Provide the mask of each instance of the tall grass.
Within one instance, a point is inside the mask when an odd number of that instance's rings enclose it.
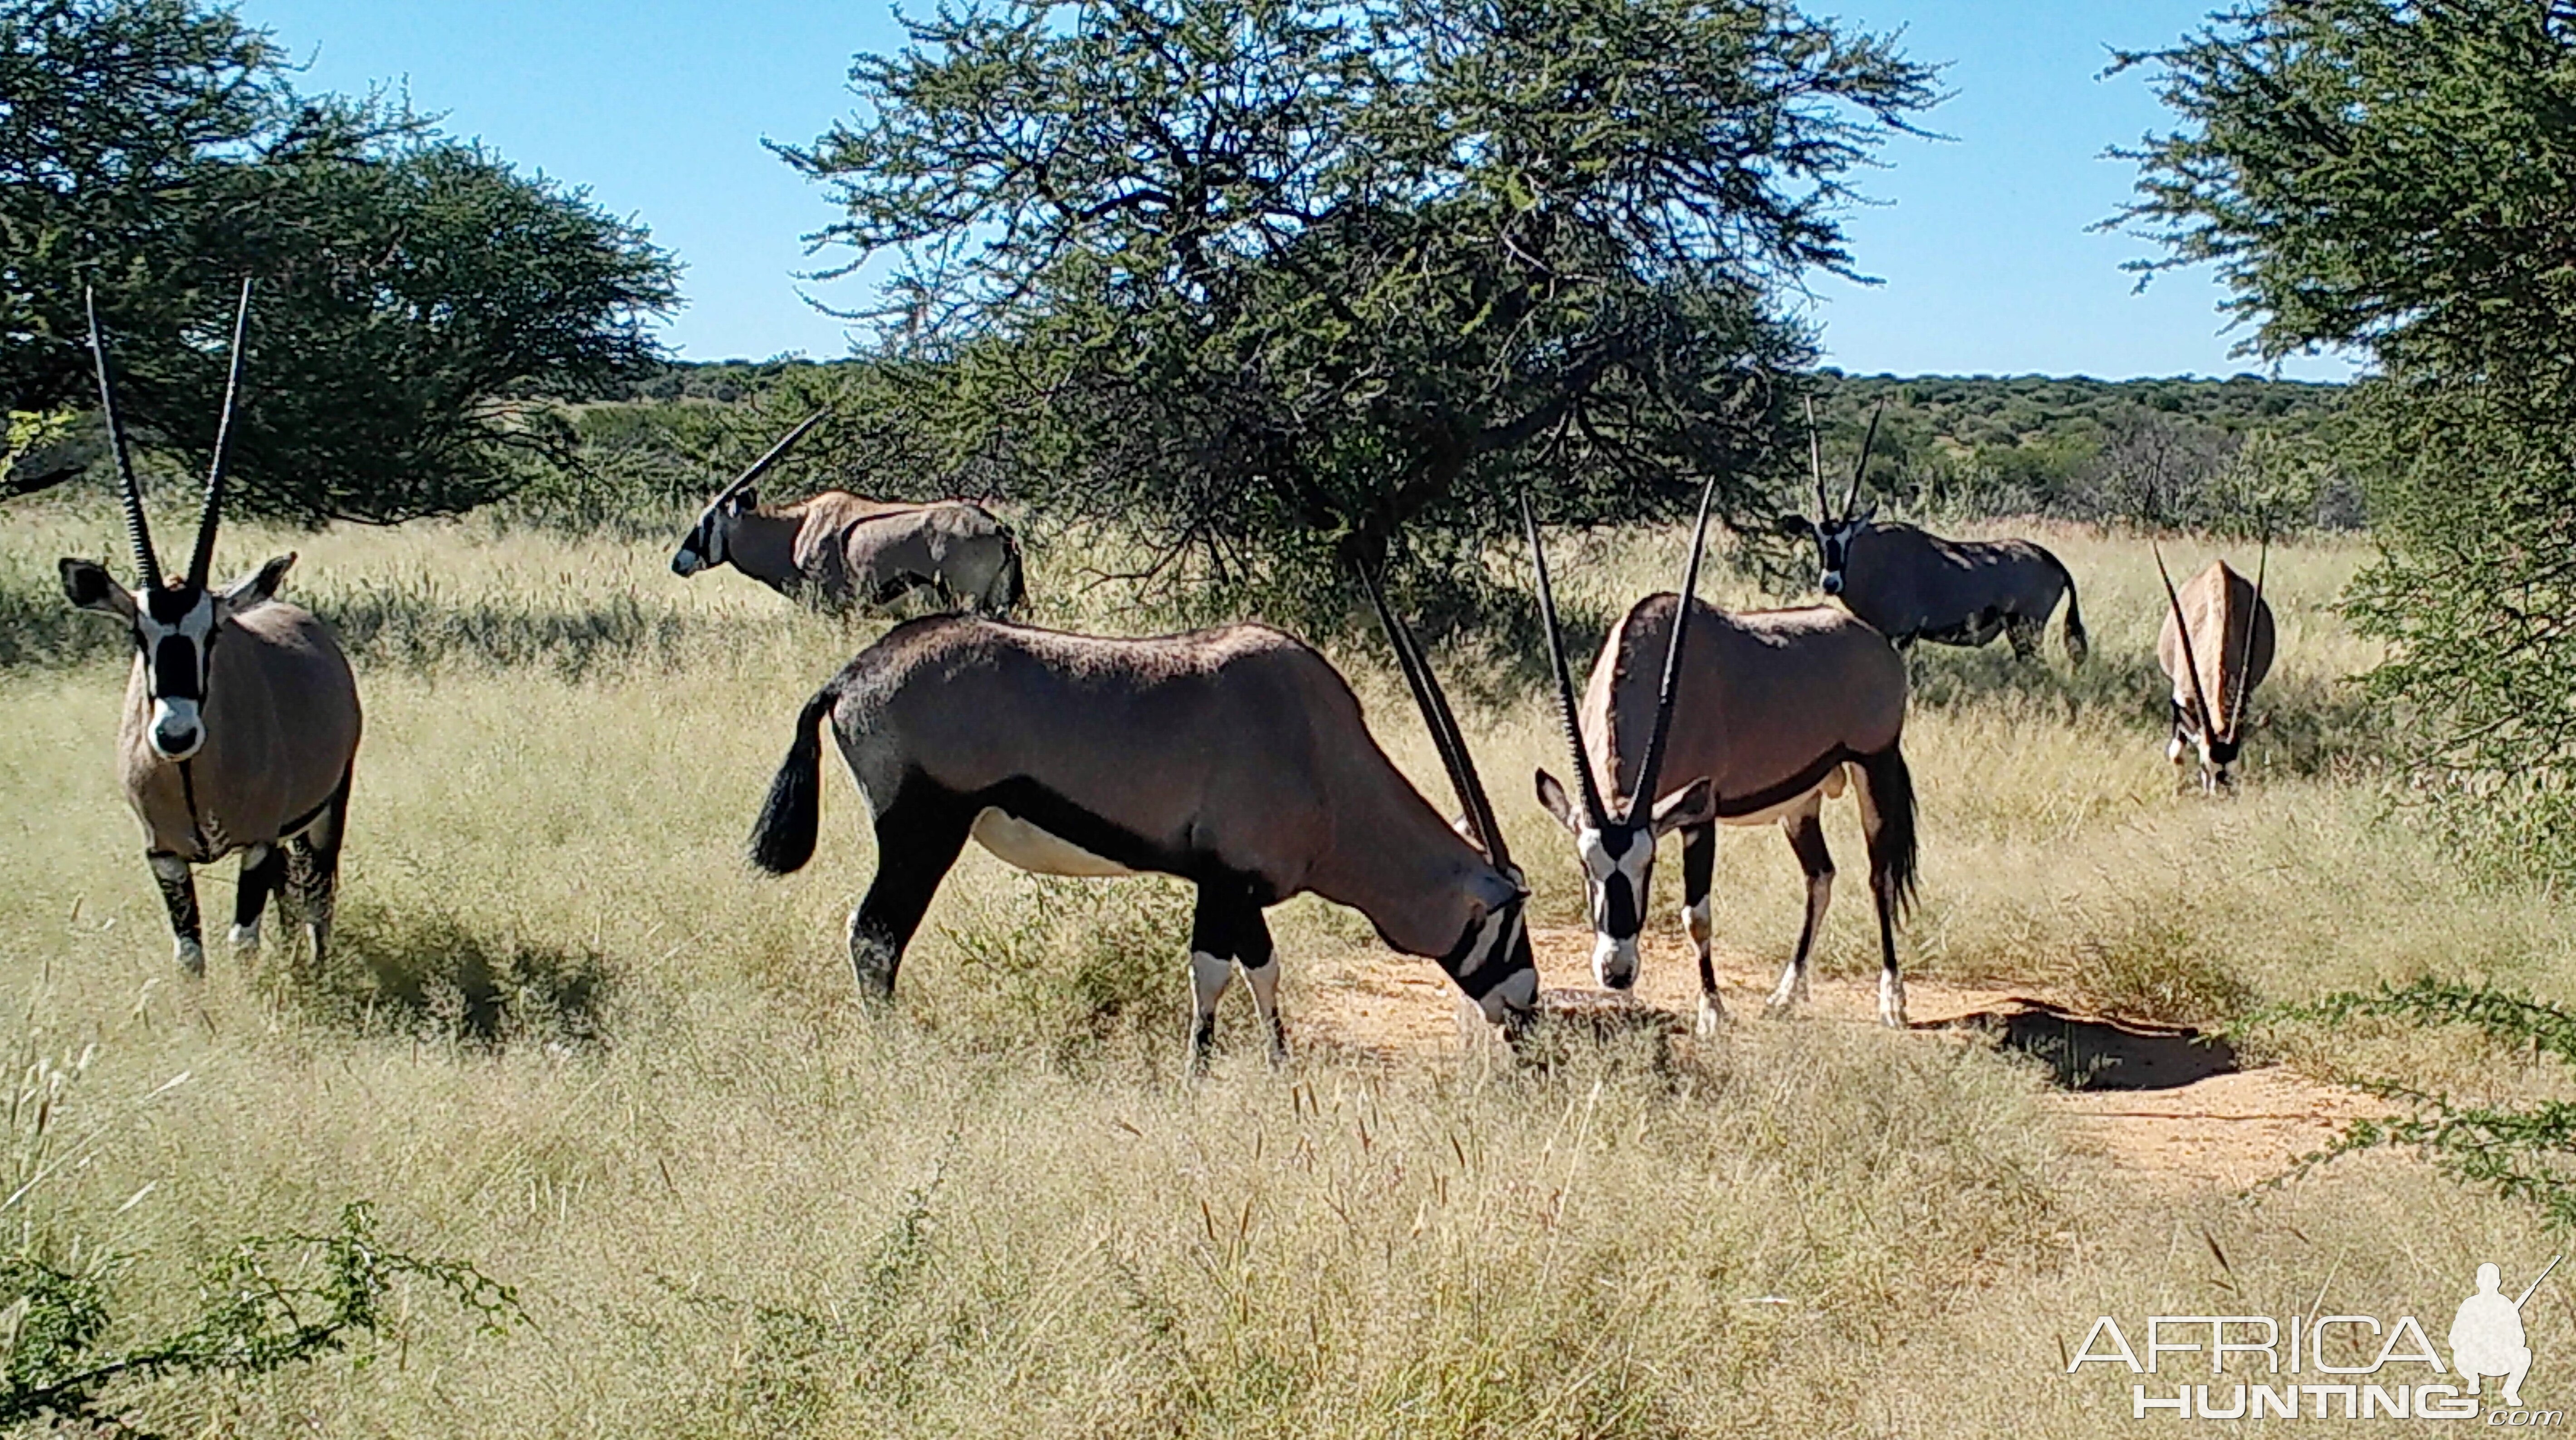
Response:
[[[2078,1435],[2129,1430],[2126,1384],[2062,1367],[2096,1314],[2309,1312],[2432,1313],[2483,1260],[2542,1253],[2524,1215],[2394,1159],[2364,1158],[2258,1204],[2140,1183],[2058,1124],[2034,1068],[1972,1048],[1815,1019],[1685,1042],[1661,1069],[1582,1053],[1538,1076],[1336,1045],[1299,1021],[1379,950],[1363,921],[1308,899],[1275,912],[1298,1061],[1274,1074],[1239,1015],[1208,1081],[1181,1082],[1186,893],[1161,882],[1040,882],[970,853],[936,903],[887,1012],[853,997],[839,926],[874,862],[848,786],[830,782],[820,857],[793,881],[756,881],[739,861],[742,834],[804,696],[877,629],[806,616],[738,576],[671,577],[661,548],[464,526],[298,536],[231,530],[226,559],[302,549],[290,592],[349,626],[368,706],[344,875],[345,943],[329,974],[297,977],[283,954],[183,983],[108,765],[123,642],[23,652],[0,667],[0,1039],[29,1077],[6,1221],[53,1254],[121,1253],[141,1326],[183,1319],[195,1264],[241,1233],[325,1230],[347,1198],[374,1196],[388,1244],[467,1259],[518,1289],[536,1325],[500,1337],[423,1323],[391,1364],[152,1390],[143,1418],[168,1431],[497,1435]],[[2441,970],[2569,998],[2565,908],[2537,892],[2470,886],[2426,843],[2380,821],[2381,718],[2346,714],[2338,677],[2368,661],[2329,607],[2354,550],[2294,547],[2273,559],[2284,652],[2236,800],[2176,794],[2150,662],[2155,574],[2140,545],[2051,534],[2082,582],[2096,662],[2012,670],[1987,653],[1920,652],[1909,743],[1925,808],[1925,908],[1905,944],[1918,973],[2018,984],[2185,1019]],[[1533,766],[1562,764],[1553,719],[1528,695],[1467,720],[1545,924],[1582,921],[1571,847],[1526,795]],[[1722,839],[1715,923],[1729,956],[1778,962],[1803,895],[1784,844],[1758,831]],[[1570,544],[1566,584],[1594,625],[1677,569],[1678,538],[1657,533]],[[96,517],[40,516],[0,541],[0,595],[45,596],[53,555],[106,548]],[[1392,754],[1445,804],[1430,746],[1373,653],[1342,653]],[[1874,965],[1860,886],[1848,884],[1823,941],[1824,986]],[[1846,804],[1828,822],[1848,874],[1862,853]],[[2554,1309],[2529,1319],[2545,1355],[2576,1322]],[[1107,594],[1055,615],[1119,628]],[[200,873],[209,912],[222,914],[230,866]]]

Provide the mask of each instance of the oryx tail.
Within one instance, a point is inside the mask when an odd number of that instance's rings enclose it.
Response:
[[[782,876],[796,872],[810,861],[818,844],[821,726],[840,700],[838,677],[812,696],[799,714],[792,743],[770,786],[754,826],[749,849],[751,863],[768,874]]]
[[[2063,640],[2070,664],[2082,665],[2089,655],[2089,637],[2082,618],[2076,582],[2070,571],[2053,553],[2034,544],[2032,548],[2040,553],[2056,571],[2063,581],[2065,589],[2065,608],[2063,624]]]

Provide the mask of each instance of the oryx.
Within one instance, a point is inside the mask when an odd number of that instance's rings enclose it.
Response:
[[[874,820],[879,869],[847,926],[851,962],[863,992],[890,996],[899,961],[935,891],[969,837],[1003,860],[1034,873],[1101,876],[1154,872],[1194,881],[1198,894],[1190,944],[1193,1062],[1209,1048],[1217,1003],[1241,965],[1276,1058],[1286,1046],[1275,999],[1279,968],[1262,910],[1309,890],[1364,914],[1393,949],[1435,959],[1488,1020],[1515,1035],[1534,1007],[1538,981],[1524,920],[1525,890],[1447,703],[1412,637],[1366,571],[1363,578],[1468,818],[1454,830],[1380,750],[1345,679],[1314,649],[1279,631],[1250,623],[1142,640],[1094,637],[963,616],[909,620],[863,651],[806,703],[750,839],[755,866],[783,876],[808,862],[817,838],[819,727],[826,719]]]
[[[1878,632],[1843,611],[1825,606],[1729,613],[1695,600],[1707,516],[1705,499],[1680,593],[1653,594],[1632,606],[1603,644],[1578,710],[1535,517],[1524,499],[1524,520],[1579,799],[1543,768],[1534,774],[1538,800],[1574,837],[1589,894],[1596,980],[1613,989],[1633,986],[1657,840],[1674,828],[1683,831],[1684,921],[1698,954],[1703,1034],[1724,1018],[1711,957],[1711,889],[1717,825],[1780,824],[1807,878],[1808,904],[1796,948],[1770,999],[1771,1013],[1783,1013],[1807,994],[1807,966],[1836,874],[1820,824],[1821,805],[1854,778],[1869,858],[1883,964],[1878,1014],[1890,1027],[1905,1025],[1905,1000],[1892,927],[1912,902],[1918,867],[1915,796],[1900,744],[1909,691],[1904,662]],[[1665,771],[1687,780],[1668,793],[1657,788]]]
[[[810,599],[832,608],[885,605],[917,589],[932,589],[948,601],[984,613],[1007,615],[1023,596],[1022,562],[1016,539],[1008,527],[978,504],[957,500],[920,503],[869,500],[841,490],[824,491],[787,506],[760,506],[754,482],[824,416],[820,411],[797,426],[711,500],[673,554],[672,569],[684,578],[725,562],[791,598]]]
[[[2158,659],[2171,684],[2172,731],[2167,758],[2180,767],[2188,750],[2197,752],[2203,791],[2233,786],[2232,767],[2240,752],[2250,695],[2268,674],[2276,651],[2273,613],[2263,597],[2263,576],[2268,567],[2268,540],[2252,585],[2220,559],[2176,590],[2157,547],[2153,547],[2169,603],[2158,637]]]
[[[1903,649],[1919,640],[1948,645],[1981,646],[2004,633],[2020,660],[2035,657],[2044,625],[2062,596],[2065,602],[2064,641],[2070,663],[2082,664],[2089,650],[2072,574],[2050,551],[2026,540],[1956,541],[1937,537],[1909,524],[1874,522],[1875,502],[1856,505],[1879,417],[1875,411],[1839,514],[1830,500],[1818,457],[1810,406],[1811,465],[1819,508],[1817,521],[1790,514],[1779,521],[1783,533],[1817,540],[1821,564],[1820,588]]]
[[[330,629],[307,611],[274,597],[294,554],[271,558],[254,573],[216,591],[207,584],[221,514],[226,441],[240,374],[249,296],[246,280],[234,328],[227,390],[193,551],[184,579],[165,583],[149,536],[140,491],[116,413],[107,349],[91,300],[90,340],[140,588],[130,593],[98,563],[67,557],[60,562],[62,585],[72,605],[114,616],[130,626],[137,653],[120,726],[118,760],[125,792],[146,833],[146,857],[170,913],[177,960],[190,973],[202,973],[205,961],[191,867],[243,852],[231,940],[242,951],[256,950],[261,914],[272,891],[290,883],[299,896],[317,966],[327,944],[361,711],[351,670]]]

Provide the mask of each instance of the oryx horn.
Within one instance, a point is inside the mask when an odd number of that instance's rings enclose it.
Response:
[[[1537,590],[1562,720],[1587,824],[1595,830],[1605,828],[1611,819],[1599,790],[1580,730],[1577,701],[1552,594],[1550,579],[1535,512],[1525,490],[1520,497],[1520,506],[1535,573]]]
[[[2185,666],[2191,678],[2193,694],[2200,708],[2203,733],[2210,739],[2220,738],[2210,733],[2217,723],[2208,702],[2191,642],[2191,627],[2180,606],[2177,591],[2161,556],[2160,545],[2151,540],[2151,547],[2168,599],[2184,654]]]
[[[1805,413],[1809,432],[1811,473],[1818,503],[1818,519],[1820,524],[1831,524],[1835,517],[1832,511],[1830,498],[1822,472],[1820,434],[1812,397],[1805,397]]]
[[[1883,398],[1873,410],[1842,510],[1841,518],[1848,518],[1857,499],[1864,479],[1866,466],[1886,403]]]
[[[2252,602],[2247,615],[2245,640],[2241,648],[2240,661],[2228,693],[2231,714],[2223,737],[2231,741],[2237,738],[2246,702],[2245,679],[2250,672],[2252,651],[2263,607],[2263,589],[2268,567],[2269,522],[2266,521]]]
[[[1441,689],[1410,632],[1387,603],[1377,573],[1362,562],[1357,567],[1368,596],[1393,647],[1417,705],[1423,715],[1452,784],[1464,808],[1473,839],[1497,871],[1511,869],[1503,834]]]
[[[228,442],[241,372],[252,281],[247,275],[242,282],[232,337],[223,407],[218,424],[200,521],[186,581],[189,586],[201,588],[207,584],[220,520]]]
[[[103,419],[120,479],[120,494],[129,538],[144,587],[149,592],[162,588],[161,574],[149,534],[141,493],[116,411],[106,343],[96,312],[94,289],[85,286],[84,297],[90,343],[99,387]]]
[[[1685,638],[1694,601],[1717,476],[1713,474],[1705,481],[1660,683],[1654,723],[1630,801],[1629,826],[1646,824],[1657,798],[1656,788],[1677,695]]]
[[[826,417],[827,411],[818,410],[800,423],[723,489],[711,504],[721,504],[760,477],[800,439]]]

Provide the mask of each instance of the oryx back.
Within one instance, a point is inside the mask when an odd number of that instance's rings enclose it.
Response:
[[[1674,783],[1704,774],[1713,782],[1719,818],[1744,824],[1825,784],[1845,761],[1894,747],[1901,735],[1908,696],[1904,662],[1875,629],[1830,606],[1732,613],[1695,601],[1663,773]],[[1633,605],[1596,661],[1584,699],[1584,728],[1596,778],[1615,808],[1628,796],[1652,728],[1658,679],[1675,611],[1675,595],[1663,592]]]
[[[961,602],[985,611],[1006,611],[1019,597],[1017,545],[1006,528],[984,508],[968,502],[948,501],[889,510],[854,521],[844,528],[816,576],[827,592],[865,604],[884,604],[917,587],[937,587]]]
[[[2044,623],[2062,599],[2072,596],[2071,578],[2056,557],[2041,546],[2019,539],[1972,542],[1947,540],[1906,524],[1871,522],[1849,538],[1840,596],[1853,613],[1888,636],[1953,644],[1984,644],[2017,619],[2034,628]],[[2070,622],[2070,653],[2081,646],[2080,622]]]
[[[2186,648],[2173,608],[2168,608],[2159,631],[2158,659],[2173,688],[2175,704],[2198,713],[2184,654],[2197,661],[2201,687],[2222,726],[2236,728],[2254,691],[2267,676],[2275,658],[2276,634],[2271,605],[2258,597],[2254,584],[2218,560],[2178,588],[2176,595],[2182,623],[2190,626],[2190,644]]]

